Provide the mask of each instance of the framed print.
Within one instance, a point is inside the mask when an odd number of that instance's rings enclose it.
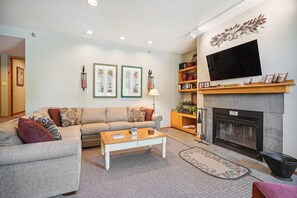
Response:
[[[17,82],[17,86],[22,86],[20,87],[24,86],[24,69],[20,67],[16,67],[17,69],[17,77],[16,78]]]
[[[266,75],[265,81],[263,81],[267,84],[271,84],[273,82],[274,78],[275,75],[273,74],[269,75]]]
[[[131,66],[127,66],[123,65],[122,67],[121,74],[121,97],[134,98],[141,98],[142,96],[142,67]]]
[[[204,87],[206,88],[210,87],[210,83],[211,82],[207,81],[205,82],[204,83]]]
[[[198,84],[199,88],[204,88],[204,84],[205,86],[204,82],[199,82],[199,86]]]
[[[284,73],[278,73],[278,75],[276,79],[276,83],[280,83],[285,82],[288,74],[288,72]]]
[[[93,97],[96,98],[116,98],[117,96],[117,65],[95,63],[93,64],[94,68],[94,77],[93,82],[94,80],[93,91]]]

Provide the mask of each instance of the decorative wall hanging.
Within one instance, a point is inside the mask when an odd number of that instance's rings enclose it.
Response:
[[[85,88],[87,88],[87,74],[85,72],[85,66],[83,66],[81,76],[81,86],[84,92]]]
[[[20,87],[24,86],[24,69],[20,67],[16,67],[17,69],[17,79],[16,77],[17,82],[17,86],[22,86]]]
[[[95,98],[103,98],[101,97],[110,98],[116,98],[117,96],[117,65],[94,63],[94,77],[93,96]]]
[[[152,75],[152,70],[149,70],[148,73],[148,83],[147,87],[148,91],[149,91],[154,88],[154,77]]]
[[[123,64],[121,72],[121,81],[122,79],[121,85],[122,89],[121,90],[121,97],[134,98],[141,98],[142,96],[142,67],[128,66],[124,66]]]
[[[218,47],[224,42],[228,40],[231,41],[238,38],[239,34],[241,36],[245,34],[246,35],[248,35],[252,33],[257,33],[258,31],[258,29],[257,28],[265,23],[266,23],[266,18],[264,17],[265,16],[261,14],[257,17],[255,17],[255,18],[245,22],[242,25],[238,24],[237,24],[233,27],[228,28],[230,29],[225,29],[225,32],[223,32],[211,38],[210,43],[211,46],[213,47],[217,46]],[[264,28],[264,26],[261,26],[261,28]]]

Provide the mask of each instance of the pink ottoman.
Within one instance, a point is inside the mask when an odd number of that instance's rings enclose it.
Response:
[[[297,198],[297,186],[293,186],[289,185],[281,184],[266,182],[254,182],[252,188],[252,198]]]

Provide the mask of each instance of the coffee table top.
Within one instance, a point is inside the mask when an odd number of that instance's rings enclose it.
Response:
[[[100,132],[101,137],[105,145],[106,144],[113,144],[120,143],[137,141],[142,140],[158,138],[162,137],[166,137],[166,135],[156,130],[154,130],[154,134],[153,135],[149,135],[147,130],[152,128],[140,128],[138,129],[137,130],[137,136],[133,137],[132,136],[129,131],[130,130],[121,130],[109,132]],[[116,134],[121,134],[124,136],[123,138],[115,139],[112,136]]]

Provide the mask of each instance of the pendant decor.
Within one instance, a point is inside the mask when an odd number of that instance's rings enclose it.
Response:
[[[213,47],[217,46],[218,47],[224,42],[228,40],[231,41],[238,38],[240,36],[245,35],[243,34],[248,35],[252,33],[258,33],[258,27],[263,24],[266,23],[266,19],[264,15],[262,14],[261,14],[257,17],[255,17],[255,18],[245,22],[242,25],[238,24],[237,24],[233,27],[228,28],[230,29],[225,29],[225,32],[223,32],[211,38],[210,43],[211,46]],[[264,28],[264,26],[261,26],[261,28]]]

